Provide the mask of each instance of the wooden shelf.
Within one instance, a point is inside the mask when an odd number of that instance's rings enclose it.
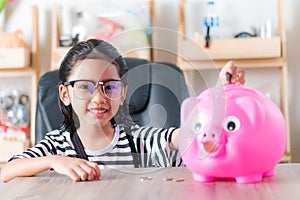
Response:
[[[1,68],[0,71],[0,77],[12,77],[29,76],[34,75],[36,74],[36,70],[32,67],[25,67],[21,68]]]
[[[72,47],[55,47],[52,49],[51,56],[51,70],[53,70],[58,69],[62,60],[67,53],[70,49]],[[123,54],[124,57],[137,57],[147,59],[151,58],[150,57],[150,51],[148,50],[141,50],[133,52]]]
[[[30,147],[30,140],[27,138],[23,140],[9,139],[5,139],[2,137],[0,137],[0,163],[3,162],[8,161],[11,157],[13,155],[20,153],[26,149]]]
[[[55,5],[52,10],[52,14],[51,33],[52,34],[51,41],[51,59],[50,70],[53,70],[58,69],[62,60],[67,53],[71,47],[63,47],[59,45],[59,39],[62,34],[62,19],[61,6],[59,5]],[[122,46],[118,46],[118,42],[117,40],[126,40],[129,38],[120,38],[123,36],[121,36],[114,41],[116,42],[111,41],[109,41],[115,45],[118,49],[122,55],[122,56],[127,57],[136,57],[145,59],[150,60],[152,60],[152,53],[151,44],[149,44],[149,46],[141,48],[137,47],[132,48],[130,45]],[[150,15],[151,24],[153,23],[154,7],[154,0],[150,0],[149,2],[150,12],[151,17]],[[118,34],[121,35],[123,34]]]
[[[285,152],[285,153],[282,158],[280,162],[283,163],[290,163],[291,161],[291,154],[289,152]]]
[[[190,60],[207,60],[242,59],[252,59],[273,58],[277,58],[281,56],[281,41],[279,37],[275,37],[269,38],[264,39],[256,37],[250,38],[246,38],[220,39],[212,40],[209,47],[205,49],[205,41],[200,35],[190,39],[178,39],[179,55],[184,58]]]
[[[4,56],[3,60],[6,61],[1,63],[0,72],[0,76],[2,79],[19,78],[28,77],[30,81],[29,83],[24,83],[20,82],[19,85],[26,84],[30,84],[31,90],[29,94],[30,102],[30,126],[29,137],[23,140],[18,139],[16,140],[1,136],[0,139],[0,162],[6,162],[8,157],[15,153],[19,153],[23,151],[27,148],[34,144],[35,138],[35,115],[37,96],[37,81],[38,83],[40,69],[39,68],[39,53],[38,30],[38,9],[35,4],[32,8],[32,34],[31,49],[18,48],[20,49],[8,49],[2,50],[7,52],[0,54]],[[9,62],[10,59],[13,62]]]
[[[0,48],[0,60],[1,58],[0,68],[22,68],[30,65],[30,49],[26,48]]]
[[[179,15],[179,22],[178,29],[180,33],[178,39],[178,46],[179,60],[200,61],[210,61],[217,62],[220,60],[237,60],[241,63],[245,59],[245,63],[253,61],[251,64],[260,66],[264,64],[269,65],[279,61],[279,64],[286,61],[286,43],[285,32],[283,22],[283,0],[278,0],[278,35],[271,38],[261,38],[257,37],[247,38],[218,39],[211,40],[209,48],[204,48],[204,37],[199,34],[195,33],[192,38],[186,37],[185,16],[185,0],[180,0]]]
[[[266,68],[278,68],[280,79],[279,83],[280,93],[280,107],[285,117],[287,128],[287,141],[285,154],[281,162],[291,162],[290,130],[289,120],[288,99],[288,81],[286,51],[286,42],[283,15],[283,0],[277,0],[278,4],[278,36],[266,39],[258,38],[248,38],[212,40],[208,49],[204,48],[204,38],[196,34],[193,38],[188,38],[186,35],[185,18],[185,0],[180,0],[179,13],[179,22],[178,29],[180,33],[178,39],[178,51],[177,64],[181,69],[186,71],[197,70],[220,69],[231,59],[238,67],[243,68],[259,69]]]
[[[229,61],[227,60],[212,60],[214,61],[208,60],[190,60],[182,58],[178,58],[177,64],[179,65],[182,70],[205,70],[217,68],[215,69],[220,69]],[[285,58],[274,58],[270,59],[254,59],[256,60],[250,59],[229,59],[233,61],[234,61],[235,64],[241,68],[269,68],[280,67],[286,65],[286,61]]]

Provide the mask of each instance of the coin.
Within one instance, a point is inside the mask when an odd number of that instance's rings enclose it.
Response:
[[[177,182],[183,182],[185,180],[183,179],[177,179],[173,181]]]
[[[166,177],[162,179],[165,181],[172,181],[173,179],[174,178]]]
[[[149,176],[145,177],[146,180],[152,180],[153,178]]]
[[[144,177],[140,177],[140,181],[143,181],[152,180],[153,178],[149,176],[146,177],[142,176]]]

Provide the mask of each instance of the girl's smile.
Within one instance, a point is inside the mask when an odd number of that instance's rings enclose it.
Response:
[[[99,119],[103,117],[104,117],[104,116],[108,111],[109,110],[101,107],[95,107],[93,108],[88,109],[88,112],[92,113],[95,117],[95,118]]]

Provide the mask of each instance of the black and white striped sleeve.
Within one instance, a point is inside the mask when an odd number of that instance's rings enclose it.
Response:
[[[173,167],[182,165],[182,160],[181,162],[180,156],[177,150],[171,150],[170,146],[171,138],[173,132],[175,128],[164,129],[151,127],[140,127],[135,129],[134,130],[134,140],[136,147],[138,153],[139,153],[141,165],[143,167],[169,167],[173,166]]]
[[[66,133],[62,134],[60,131],[56,130],[46,134],[45,138],[39,142],[39,143],[20,154],[14,155],[10,160],[21,158],[25,158],[38,157],[53,155],[61,155],[76,156],[76,153],[71,146],[70,143],[66,137]],[[69,135],[68,132],[67,135]]]

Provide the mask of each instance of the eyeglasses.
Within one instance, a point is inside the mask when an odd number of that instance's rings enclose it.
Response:
[[[121,98],[124,94],[124,88],[125,86],[123,82],[119,80],[109,80],[101,82],[96,82],[89,80],[73,80],[75,81],[64,82],[63,86],[72,86],[74,91],[74,95],[79,99],[84,100],[92,98],[95,92],[98,85],[101,85],[102,92],[106,95],[105,96],[112,100],[116,100]]]

